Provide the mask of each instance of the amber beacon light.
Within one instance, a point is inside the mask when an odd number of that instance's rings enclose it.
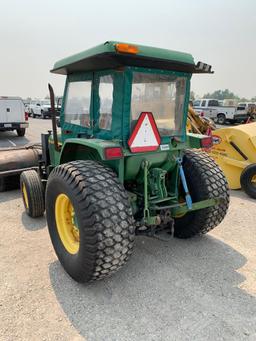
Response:
[[[137,54],[139,50],[138,49],[136,46],[123,43],[119,43],[115,45],[116,51],[122,53],[124,53]]]

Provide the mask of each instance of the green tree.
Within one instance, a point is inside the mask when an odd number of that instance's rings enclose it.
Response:
[[[228,89],[224,89],[226,90],[216,90],[212,93],[208,93],[203,96],[203,98],[212,98],[220,100],[229,99],[239,99],[239,96],[236,95]]]
[[[248,99],[244,97],[240,98],[240,101],[243,102],[249,102],[249,99]]]

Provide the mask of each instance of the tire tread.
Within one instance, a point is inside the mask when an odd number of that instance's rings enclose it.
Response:
[[[41,180],[38,174],[35,170],[33,170],[23,171],[20,177],[20,183],[21,193],[22,191],[22,186],[24,182],[27,191],[28,197],[28,208],[26,208],[26,211],[28,215],[34,218],[42,216],[44,214],[45,208],[44,192]],[[24,204],[25,206],[25,202],[23,197]]]
[[[182,223],[182,218],[176,220],[174,228],[174,236],[181,238],[189,238],[199,234],[205,234],[221,223],[227,212],[229,204],[229,191],[227,181],[222,171],[211,157],[206,152],[191,150],[186,150],[183,161],[184,172],[188,181],[188,187],[193,181],[193,187],[196,188],[196,201],[214,198],[221,198],[221,203],[212,207],[206,208],[186,214],[191,216],[191,218],[186,225]],[[192,194],[192,201],[193,199],[193,192]]]
[[[85,242],[86,252],[86,257],[84,260],[84,273],[74,274],[70,274],[74,279],[81,282],[85,282],[102,279],[111,275],[127,262],[132,252],[135,234],[135,229],[131,227],[134,223],[131,209],[126,192],[124,188],[113,171],[100,163],[91,160],[83,161],[79,160],[57,166],[51,173],[47,184],[46,197],[50,195],[53,180],[57,177],[63,179],[68,185],[80,207],[79,210],[83,224],[82,228],[86,230],[86,238]],[[56,254],[60,252],[55,248]],[[116,214],[110,214],[114,210]]]

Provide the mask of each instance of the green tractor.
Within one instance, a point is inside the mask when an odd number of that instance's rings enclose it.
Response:
[[[68,274],[79,283],[102,279],[111,275],[124,265],[132,253],[136,235],[156,236],[160,238],[174,237],[187,238],[206,233],[219,224],[225,216],[229,205],[229,195],[226,179],[219,167],[202,149],[211,147],[212,137],[185,133],[190,89],[190,80],[193,73],[212,73],[210,66],[201,62],[196,64],[190,54],[158,48],[115,42],[111,41],[57,62],[51,72],[67,75],[60,120],[61,134],[57,131],[55,114],[52,118],[53,131],[42,135],[42,155],[39,161],[39,170],[29,170],[22,173],[20,178],[21,190],[26,211],[33,218],[44,214],[45,208],[50,237],[59,260]],[[54,94],[50,86],[51,102],[54,108]]]

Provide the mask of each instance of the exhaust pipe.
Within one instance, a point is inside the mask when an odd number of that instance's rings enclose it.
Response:
[[[58,151],[60,150],[58,143],[57,130],[56,116],[55,105],[55,97],[54,92],[52,87],[48,82],[48,87],[50,95],[51,108],[52,116],[52,129],[54,144],[55,150]]]

